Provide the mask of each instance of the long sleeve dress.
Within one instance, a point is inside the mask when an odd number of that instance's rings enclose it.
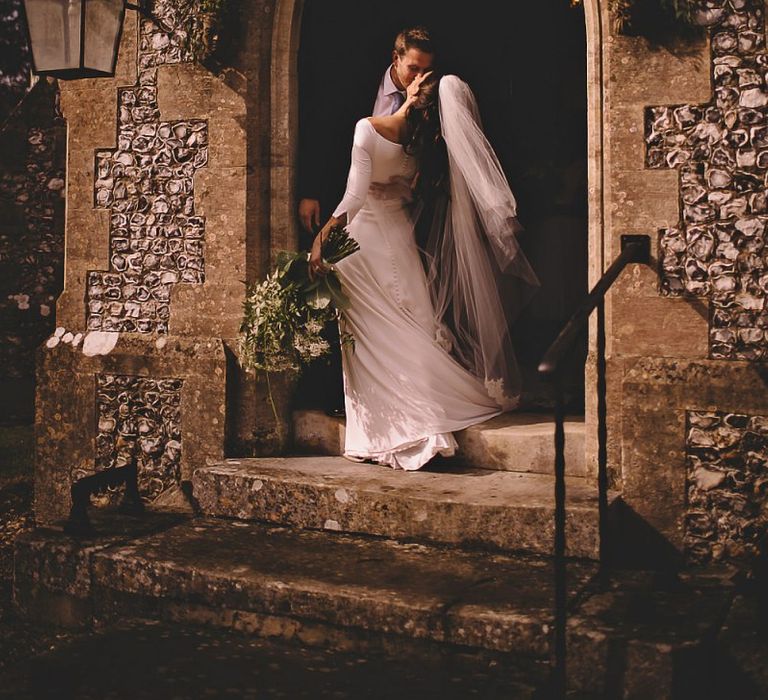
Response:
[[[422,262],[414,238],[414,225],[400,197],[384,198],[371,191],[371,183],[389,183],[392,177],[414,178],[417,163],[401,146],[378,133],[368,118],[356,124],[347,190],[333,216],[347,215],[349,233],[360,243],[360,250],[335,266],[351,305],[342,318],[343,330],[350,333],[355,343],[344,345],[343,358],[346,417],[345,456],[356,461],[366,459],[405,470],[417,470],[437,454],[452,456],[457,446],[452,433],[502,413],[499,405],[490,397],[482,382],[451,357],[433,310]]]

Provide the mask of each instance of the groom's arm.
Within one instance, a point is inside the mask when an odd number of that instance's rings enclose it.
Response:
[[[299,201],[298,214],[303,228],[309,232],[320,225],[320,200],[325,198],[323,173],[328,164],[331,154],[328,149],[329,136],[328,109],[318,108],[317,98],[308,90],[302,101],[302,113],[300,117],[297,186],[297,193]]]
[[[338,111],[338,107],[332,97],[336,89],[331,79],[337,72],[335,67],[340,59],[327,51],[326,28],[330,18],[316,9],[317,16],[306,16],[314,30],[305,34],[299,57],[299,140],[297,158],[296,190],[298,201],[298,216],[305,231],[312,233],[321,223],[320,201],[328,205],[328,170],[334,155],[330,148],[332,142],[333,120]],[[307,8],[308,13],[314,10]]]

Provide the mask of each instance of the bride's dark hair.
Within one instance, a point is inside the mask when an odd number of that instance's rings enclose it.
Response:
[[[409,139],[405,146],[406,153],[415,157],[418,162],[418,176],[415,189],[418,196],[428,201],[432,200],[441,193],[448,191],[448,160],[446,146],[441,133],[438,100],[440,77],[434,73],[422,81],[415,99],[406,113],[406,120],[408,127]]]

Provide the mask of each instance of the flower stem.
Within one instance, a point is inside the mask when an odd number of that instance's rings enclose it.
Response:
[[[270,371],[265,370],[269,401],[271,406],[275,422],[275,430],[278,440],[282,448],[282,430],[271,388],[270,375]]]

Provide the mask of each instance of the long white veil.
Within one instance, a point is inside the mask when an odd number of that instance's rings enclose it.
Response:
[[[518,405],[521,390],[521,379],[508,327],[539,283],[520,247],[516,235],[522,228],[518,222],[516,202],[497,157],[482,130],[477,103],[469,86],[455,75],[445,75],[439,83],[439,106],[442,135],[447,147],[451,195],[437,204],[425,248],[429,286],[442,338],[458,361],[484,382],[490,396],[507,410]]]

